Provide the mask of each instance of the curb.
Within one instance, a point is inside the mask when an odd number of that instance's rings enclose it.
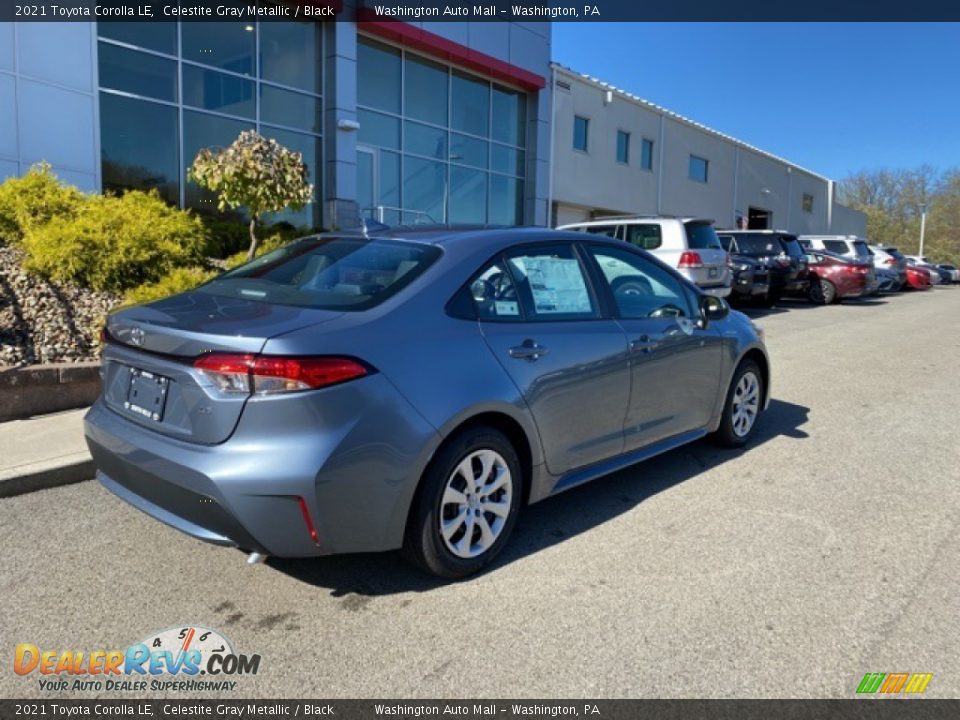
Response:
[[[91,405],[100,393],[99,361],[64,363],[4,368],[0,368],[0,422],[22,419]]]
[[[52,466],[48,463],[37,463],[23,467],[20,474],[0,478],[0,498],[12,497],[41,490],[72,484],[91,479],[95,473],[95,465],[87,453],[75,453],[60,463]]]

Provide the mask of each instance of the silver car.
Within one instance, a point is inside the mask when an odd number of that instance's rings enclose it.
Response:
[[[618,238],[650,252],[701,288],[704,293],[718,297],[727,297],[732,293],[733,277],[729,253],[723,248],[715,230],[713,220],[688,217],[681,218],[664,216],[616,216],[560,226],[558,229],[584,232]]]
[[[106,322],[102,396],[86,415],[85,432],[102,483],[108,490],[157,519],[202,540],[246,549],[254,560],[267,556],[309,556],[400,549],[421,567],[444,578],[463,577],[487,565],[503,547],[522,507],[711,433],[724,444],[743,445],[769,399],[770,367],[761,332],[744,316],[697,288],[649,254],[616,240],[540,229],[462,231],[447,228],[358,236],[310,236],[220,276],[193,291],[117,312]]]

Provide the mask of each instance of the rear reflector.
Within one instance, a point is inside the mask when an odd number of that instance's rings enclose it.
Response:
[[[340,357],[308,357],[258,356],[249,354],[211,353],[195,359],[194,365],[223,392],[272,394],[317,389],[341,383],[367,375],[367,367],[353,359]]]
[[[308,533],[315,544],[319,544],[318,534],[310,515],[308,507],[304,498],[301,496],[297,498],[307,529]]]
[[[698,253],[690,251],[685,251],[680,256],[678,264],[678,268],[682,269],[697,268],[703,267],[702,257]]]

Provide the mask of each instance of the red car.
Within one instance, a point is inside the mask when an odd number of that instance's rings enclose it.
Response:
[[[846,298],[854,298],[862,296],[866,291],[872,268],[870,264],[826,251],[811,251],[808,255],[811,282],[808,296],[811,302],[822,304],[834,303]]]
[[[922,290],[928,290],[931,286],[931,282],[929,272],[923,268],[911,265],[906,265],[906,286],[913,289]]]

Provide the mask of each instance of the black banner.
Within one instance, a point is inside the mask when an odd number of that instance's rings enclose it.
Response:
[[[0,719],[11,720],[18,718],[150,718],[188,720],[204,718],[289,718],[359,720],[378,718],[466,718],[472,720],[484,718],[594,718],[598,720],[770,720],[943,720],[960,716],[960,700],[910,699],[788,700],[280,700],[43,700],[0,700]]]
[[[194,22],[231,20],[264,22],[298,20],[331,21],[356,21],[359,12],[363,18],[415,22],[513,21],[542,22],[685,21],[960,21],[960,3],[937,0],[916,0],[908,3],[901,0],[810,0],[800,3],[783,3],[766,0],[740,0],[734,4],[711,0],[596,0],[592,2],[556,0],[493,0],[477,3],[398,0],[141,0],[57,0],[53,1],[5,0],[0,4],[0,21],[10,22],[81,21]]]

